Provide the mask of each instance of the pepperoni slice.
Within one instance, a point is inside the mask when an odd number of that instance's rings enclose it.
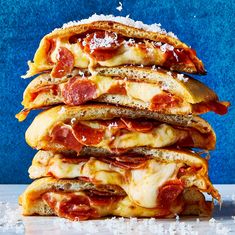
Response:
[[[178,197],[183,191],[184,190],[183,183],[179,180],[170,180],[172,181],[168,181],[167,183],[160,187],[157,200],[158,200],[158,204],[162,207],[166,208],[170,208],[171,205]]]
[[[91,81],[87,79],[83,79],[76,76],[76,77],[71,78],[67,84],[66,83],[64,87],[62,90],[62,95],[64,99],[65,104],[72,105],[79,105],[84,103],[95,98],[96,98],[96,94],[97,86]]]
[[[121,84],[117,83],[119,84],[114,85],[111,87],[110,88],[107,92],[109,94],[116,94],[123,95],[127,95],[127,90],[126,92],[125,84]]]
[[[52,139],[50,140],[53,142],[61,144],[66,147],[66,148],[70,150],[74,150],[78,152],[80,152],[83,146],[74,136],[72,131],[68,126],[64,126],[58,125],[54,127],[51,134]]]
[[[88,197],[80,195],[76,195],[72,193],[66,193],[64,199],[59,202],[57,202],[56,198],[50,193],[45,193],[42,198],[43,198],[50,207],[59,217],[63,217],[72,220],[77,221],[91,219],[100,217],[96,209],[91,207],[90,204]],[[59,194],[62,195],[64,194]]]
[[[187,64],[192,64],[192,62],[187,51],[183,49],[174,49],[172,50],[166,50],[165,54],[165,61],[163,65],[165,67],[169,68],[174,64],[180,64],[178,63]]]
[[[114,166],[119,167],[123,169],[133,169],[144,168],[146,165],[149,158],[146,155],[145,157],[141,156],[137,156],[133,154],[124,154],[126,155],[116,156],[106,156],[101,159],[102,161],[110,164]]]
[[[144,132],[148,132],[152,130],[153,128],[153,123],[150,121],[137,120],[124,118],[121,118],[122,122],[126,125],[127,129],[131,131]]]
[[[86,162],[89,161],[89,157],[88,156],[76,157],[72,157],[66,156],[66,157],[61,159],[62,162],[65,163],[74,164],[78,164],[82,162]]]
[[[76,138],[79,142],[85,145],[95,145],[99,144],[102,140],[104,136],[105,131],[104,130],[92,128],[86,125],[80,124],[82,123],[78,123],[73,126],[73,131]]]
[[[228,102],[210,101],[211,102],[202,102],[197,104],[193,104],[193,111],[198,114],[202,114],[208,112],[208,111],[212,111],[220,115],[223,115],[227,113],[228,112],[228,108],[229,104]]]
[[[47,51],[48,51],[47,54],[47,60],[49,64],[53,64],[53,62],[51,58],[51,55],[53,51],[54,51],[56,47],[56,43],[55,40],[52,40],[46,39],[46,44],[48,48]]]
[[[105,196],[107,195],[100,195],[90,194],[89,196],[89,200],[91,205],[100,206],[104,206],[112,204],[120,200],[123,196],[117,196],[119,195],[114,196],[113,194],[113,196],[109,195]]]
[[[53,69],[52,68],[51,76],[54,78],[60,78],[67,75],[67,74],[71,72],[74,66],[74,57],[71,51],[64,47],[60,47],[58,50],[57,61]]]
[[[103,31],[97,31],[95,32],[87,35],[82,44],[83,44],[84,48],[84,51],[96,59],[96,60],[101,61],[107,60],[111,58],[116,54],[121,42],[123,41],[123,39],[115,33],[111,32]]]
[[[30,94],[30,102],[33,102],[37,97],[40,93],[50,92],[54,95],[57,95],[58,93],[58,86],[56,85],[47,85],[40,87],[32,92]]]
[[[150,109],[154,111],[157,111],[166,109],[178,106],[182,101],[179,97],[175,97],[175,96],[169,93],[163,93],[165,94],[160,94],[153,97],[151,101]]]

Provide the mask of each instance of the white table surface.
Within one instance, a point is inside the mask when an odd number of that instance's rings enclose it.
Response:
[[[119,218],[110,220],[108,219],[79,222],[72,222],[56,217],[45,217],[33,216],[27,217],[21,216],[19,207],[17,203],[18,194],[21,194],[26,187],[26,185],[0,185],[0,234],[10,234],[45,235],[49,234],[56,235],[65,234],[74,235],[72,234],[81,235],[91,234],[104,235],[112,234],[117,235],[140,235],[163,234],[177,235],[184,234],[204,235],[229,234],[235,234],[235,185],[215,185],[219,190],[223,199],[223,203],[220,211],[219,205],[216,205],[214,210],[213,219],[209,218],[202,218],[198,219],[197,217],[179,218],[179,220],[173,219],[127,219]]]

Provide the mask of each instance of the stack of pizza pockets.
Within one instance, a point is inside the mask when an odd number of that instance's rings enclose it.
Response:
[[[77,22],[71,22],[47,35],[42,39],[32,62],[28,63],[29,69],[24,78],[36,76],[29,84],[24,93],[22,104],[24,108],[16,117],[22,122],[32,109],[46,109],[36,117],[26,132],[26,141],[33,148],[38,150],[29,169],[30,176],[34,181],[19,198],[19,203],[23,206],[23,215],[55,215],[73,220],[82,220],[93,219],[109,216],[169,218],[179,215],[210,216],[214,203],[205,200],[203,193],[207,193],[220,202],[220,195],[210,181],[208,174],[208,161],[198,153],[191,150],[196,147],[200,151],[214,150],[216,142],[216,137],[211,125],[197,115],[212,111],[221,115],[226,114],[230,103],[219,101],[214,91],[186,74],[206,74],[202,61],[196,56],[196,52],[178,39],[173,33],[168,33],[156,24],[149,26],[124,17],[100,16],[95,15],[88,19]]]

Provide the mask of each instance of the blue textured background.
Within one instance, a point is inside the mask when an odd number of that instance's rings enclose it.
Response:
[[[0,183],[25,183],[29,182],[27,170],[35,151],[30,149],[24,141],[24,133],[27,127],[31,122],[36,113],[31,114],[25,122],[20,123],[13,117],[21,108],[22,94],[29,80],[24,80],[19,77],[27,70],[27,60],[32,59],[34,54],[43,35],[71,20],[77,20],[88,17],[94,13],[101,14],[127,15],[136,20],[141,20],[147,23],[161,23],[164,28],[175,33],[182,40],[196,49],[199,57],[203,60],[208,72],[207,76],[198,78],[217,92],[221,100],[228,100],[235,105],[235,68],[234,64],[235,52],[234,44],[235,14],[235,1],[204,0],[158,1],[145,0],[139,1],[123,1],[123,11],[117,11],[118,1],[96,0],[77,1],[67,0],[56,1],[44,0],[33,1],[7,0],[1,2],[0,17],[0,112]],[[218,140],[216,150],[211,153],[210,168],[210,175],[213,183],[235,183],[235,124],[234,119],[235,112],[232,106],[228,115],[222,116],[211,114],[204,115],[216,131]]]

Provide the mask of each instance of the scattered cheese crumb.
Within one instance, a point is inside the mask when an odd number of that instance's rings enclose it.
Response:
[[[129,38],[129,39],[124,41],[124,45],[130,46],[135,44],[135,40],[133,38]]]
[[[162,42],[153,42],[151,43],[155,46],[162,46]]]
[[[62,106],[58,113],[59,114],[63,114],[65,112],[65,108]]]
[[[232,194],[231,198],[233,202],[234,200],[235,202],[235,194]]]
[[[133,27],[141,29],[148,31],[161,33],[162,34],[166,34],[170,36],[170,37],[177,38],[177,36],[172,32],[168,32],[167,34],[166,30],[161,28],[161,24],[156,24],[147,25],[140,21],[135,21],[129,18],[129,15],[125,16],[127,17],[108,15],[104,15],[102,14],[100,15],[95,14],[93,15],[87,19],[85,19],[78,21],[71,21],[67,23],[62,26],[62,29],[75,26],[78,25],[91,23],[97,21],[112,21],[117,22]],[[59,30],[61,29],[56,29],[53,31]]]
[[[109,131],[111,129],[113,128],[111,127],[118,127],[118,126],[117,122],[111,122],[108,126]]]
[[[174,46],[170,45],[166,43],[164,44],[161,46],[160,45],[160,50],[165,53],[167,51],[173,51],[174,50]]]
[[[175,52],[174,50],[173,53],[173,54],[176,59],[177,62],[179,62],[179,60],[178,56]]]
[[[121,1],[120,3],[119,1],[119,5],[116,9],[121,12],[123,8],[122,5]]]
[[[161,86],[161,89],[166,91],[170,89],[170,86],[165,82],[163,82]]]
[[[12,233],[9,231],[13,231],[15,233],[19,234],[23,234],[25,229],[24,230],[24,225],[22,219],[20,207],[17,207],[17,209],[12,209],[8,203],[1,202],[1,209],[0,211],[3,211],[3,214],[1,215],[0,222],[0,233],[3,232],[3,234],[8,234]]]
[[[156,65],[153,65],[151,69],[153,70],[157,70],[157,69]]]
[[[71,120],[71,124],[74,124],[76,122],[76,118],[72,118]]]
[[[172,73],[169,71],[168,70],[167,75],[172,76]]]
[[[234,224],[235,222],[235,216],[231,216],[231,219],[232,217]]]
[[[85,72],[79,71],[78,70],[78,74],[83,77],[84,77],[85,74],[83,73]]]
[[[231,229],[227,227],[222,225],[222,223],[218,223],[217,222],[216,227],[215,231],[216,229],[216,234],[220,234],[227,235],[231,230]]]
[[[212,217],[209,221],[209,224],[215,224],[216,222],[217,221],[213,218]]]
[[[53,222],[55,226],[60,228],[61,230],[69,232],[68,230],[76,230],[77,233],[81,232],[85,234],[112,234],[116,235],[133,234],[146,235],[144,234],[175,235],[181,234],[184,235],[197,235],[202,234],[194,228],[198,228],[201,230],[199,225],[195,226],[195,222],[194,224],[193,221],[188,222],[172,221],[163,222],[163,224],[160,220],[153,218],[147,219],[129,218],[117,217],[119,218],[114,217],[110,218],[96,221],[84,221],[76,222],[70,221],[65,219],[57,218]],[[206,234],[229,234],[232,230],[221,223],[214,223],[213,221],[213,226],[207,227]],[[178,215],[175,216],[179,219]],[[198,217],[197,221],[200,221]]]
[[[117,47],[119,44],[119,43],[117,39],[118,37],[116,33],[113,34],[115,37],[110,36],[107,32],[105,32],[105,36],[104,38],[100,38],[96,37],[96,33],[95,32],[94,36],[90,42],[90,49],[92,54],[96,48],[111,48],[114,43]]]
[[[186,82],[188,81],[188,77],[184,77],[184,74],[177,74],[177,79],[181,81]]]

